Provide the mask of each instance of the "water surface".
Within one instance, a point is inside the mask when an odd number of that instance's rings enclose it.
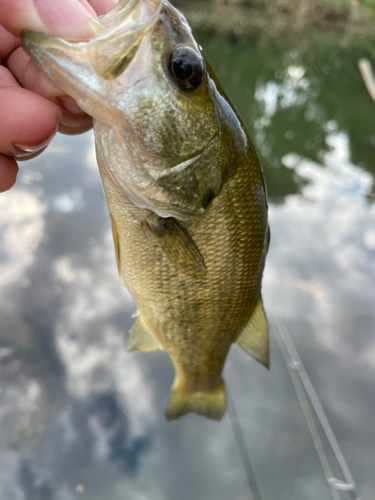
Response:
[[[219,424],[191,414],[172,425],[164,420],[164,408],[174,375],[172,365],[165,352],[126,354],[125,342],[135,305],[118,278],[109,220],[96,165],[92,132],[78,137],[57,136],[43,155],[22,165],[16,187],[0,196],[0,500],[169,500],[243,500],[252,498],[228,414]],[[343,34],[324,32],[261,41],[247,36],[227,38],[202,32],[199,37],[222,83],[249,128],[264,167],[270,202],[271,244],[264,277],[265,303],[269,313],[276,311],[284,319],[339,442],[363,499],[375,498],[375,222],[374,186],[375,164],[375,106],[366,91],[357,68],[358,58],[372,56],[366,39],[343,40]],[[271,329],[271,369],[269,373],[234,345],[229,354],[224,373],[229,393],[235,404],[262,500],[328,500],[332,498],[285,364]],[[342,478],[329,450],[328,455],[335,477]],[[341,500],[349,500],[348,492],[339,492]]]

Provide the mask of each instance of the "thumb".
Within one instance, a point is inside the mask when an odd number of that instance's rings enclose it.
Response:
[[[31,29],[73,40],[82,40],[91,38],[92,32],[88,24],[88,17],[97,17],[95,13],[86,0],[0,0],[0,24],[7,30],[18,38],[24,29]]]

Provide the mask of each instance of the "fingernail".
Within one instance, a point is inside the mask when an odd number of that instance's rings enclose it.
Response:
[[[23,157],[29,156],[45,149],[48,145],[58,130],[56,129],[52,136],[51,136],[45,141],[44,142],[34,146],[27,145],[23,145],[16,143],[14,143],[14,148],[12,152],[12,156],[15,158],[19,159]]]
[[[54,34],[72,39],[79,40],[92,36],[92,32],[88,24],[88,17],[96,17],[95,13],[89,6],[86,8],[77,0],[52,1],[50,0],[34,0],[35,7],[42,21],[49,30]]]

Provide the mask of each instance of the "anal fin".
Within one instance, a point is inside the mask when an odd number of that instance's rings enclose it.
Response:
[[[267,368],[269,368],[269,348],[268,325],[263,306],[262,298],[260,295],[253,309],[250,317],[236,341],[237,344],[247,353],[253,357]]]
[[[161,350],[162,348],[155,338],[152,335],[144,324],[141,316],[138,316],[136,320],[133,324],[130,330],[128,339],[127,344],[127,351],[129,352],[134,351],[138,352],[156,350]]]
[[[145,224],[171,264],[178,270],[187,273],[191,272],[198,277],[205,277],[207,270],[203,258],[198,248],[186,229],[181,226],[178,221],[172,218],[162,219],[156,224],[145,221]]]

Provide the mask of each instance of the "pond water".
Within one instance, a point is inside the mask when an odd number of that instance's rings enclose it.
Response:
[[[192,500],[243,500],[253,498],[233,429],[233,410],[219,424],[191,414],[172,424],[164,420],[164,407],[175,372],[166,353],[125,353],[125,340],[136,305],[118,278],[109,219],[96,164],[92,132],[77,137],[57,136],[44,154],[22,165],[16,187],[0,196],[0,500]],[[375,499],[375,186],[375,106],[366,90],[357,67],[359,58],[372,57],[366,37],[348,37],[344,32],[294,32],[289,34],[260,41],[248,35],[237,38],[202,32],[198,35],[222,84],[248,126],[264,167],[270,203],[271,244],[264,276],[264,299],[268,316],[281,318],[294,342],[364,500]],[[276,337],[275,323],[271,321],[271,369],[269,373],[235,346],[230,351],[224,373],[262,500],[329,500],[332,496]],[[324,437],[322,437],[333,477],[344,480]],[[338,490],[336,498],[349,500],[350,493]]]

